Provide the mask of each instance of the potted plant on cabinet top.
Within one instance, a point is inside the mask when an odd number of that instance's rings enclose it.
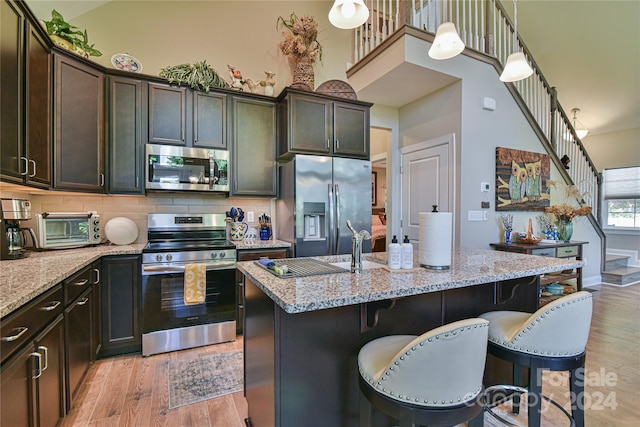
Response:
[[[101,56],[102,54],[99,50],[95,49],[93,44],[89,44],[86,30],[82,31],[76,27],[66,22],[61,14],[54,9],[52,12],[52,19],[48,21],[43,21],[45,25],[47,32],[50,36],[53,42],[62,47],[86,58],[90,56]]]

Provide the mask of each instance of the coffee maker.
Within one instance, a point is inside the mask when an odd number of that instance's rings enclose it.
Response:
[[[27,257],[30,252],[27,248],[27,233],[31,238],[33,247],[36,247],[36,241],[35,234],[31,228],[26,228],[20,227],[20,221],[31,220],[31,208],[30,201],[25,199],[14,199],[4,198],[0,200],[0,259],[5,260]]]

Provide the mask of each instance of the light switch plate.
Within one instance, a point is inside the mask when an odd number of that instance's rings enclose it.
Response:
[[[248,213],[247,211],[247,222],[252,223],[254,222],[254,213],[253,211],[249,211]]]
[[[483,221],[483,212],[481,211],[470,211],[472,210],[468,211],[468,221],[472,222],[473,221]]]

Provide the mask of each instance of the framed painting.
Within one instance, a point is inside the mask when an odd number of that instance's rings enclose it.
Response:
[[[549,188],[547,182],[550,178],[550,157],[546,154],[525,151],[507,148],[496,147],[496,178],[495,201],[496,211],[544,211],[545,207],[550,206]]]
[[[377,203],[377,172],[372,172],[372,206],[375,206]]]

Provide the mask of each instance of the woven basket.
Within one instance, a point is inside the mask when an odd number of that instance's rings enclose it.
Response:
[[[307,86],[312,92],[315,88],[314,81],[314,75],[313,62],[310,58],[306,57],[301,57],[296,63],[294,67],[293,74],[293,85],[298,85],[302,84]]]

